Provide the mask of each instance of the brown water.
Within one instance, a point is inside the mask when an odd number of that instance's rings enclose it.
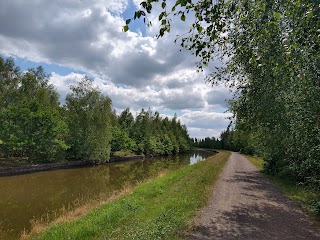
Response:
[[[46,218],[53,219],[56,213],[64,207],[68,208],[73,206],[75,202],[85,203],[92,200],[105,198],[109,197],[125,187],[127,185],[135,185],[145,179],[155,176],[160,172],[164,170],[173,170],[185,165],[192,164],[213,154],[203,151],[193,151],[183,155],[142,160],[136,160],[119,163],[110,163],[102,165],[75,169],[66,169],[51,171],[41,172],[24,175],[5,177],[0,177],[0,238],[6,235],[6,239],[17,239],[24,229],[29,230],[31,226],[31,220],[34,219]]]

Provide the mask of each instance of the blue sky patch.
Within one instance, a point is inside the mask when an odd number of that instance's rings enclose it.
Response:
[[[146,36],[146,24],[144,23],[142,17],[141,19],[137,19],[133,21],[129,24],[130,31],[138,33],[142,33],[142,36]],[[134,12],[139,9],[137,9],[132,0],[129,0],[128,6],[121,16],[124,20],[126,20],[131,18],[134,16]]]
[[[60,66],[56,64],[49,64],[42,62],[34,62],[30,60],[23,58],[21,58],[14,56],[15,61],[16,65],[20,67],[21,71],[24,71],[30,68],[37,68],[38,66],[42,66],[44,69],[46,73],[50,74],[53,72],[54,72],[62,76],[65,76],[71,73],[85,74],[85,72],[73,69],[73,68],[66,67],[64,66]]]

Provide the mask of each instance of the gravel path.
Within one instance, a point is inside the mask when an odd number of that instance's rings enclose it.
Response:
[[[221,239],[225,240],[232,239],[252,239],[256,240],[269,239],[306,239],[311,240],[316,239],[320,239],[320,229],[314,224],[289,200],[281,193],[277,187],[261,175],[253,165],[246,159],[238,153],[232,153],[224,170],[214,189],[213,194],[207,207],[205,207],[196,222],[196,226],[191,235],[186,239]]]

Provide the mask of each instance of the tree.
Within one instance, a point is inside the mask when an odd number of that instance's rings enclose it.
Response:
[[[21,74],[20,70],[15,64],[13,58],[11,58],[3,59],[0,55],[0,106],[1,108],[5,108],[16,101],[18,97],[18,95],[17,91],[18,91]]]
[[[7,158],[14,157],[27,158],[30,163],[39,162],[48,162],[68,160],[92,160],[100,162],[109,161],[110,151],[130,151],[147,154],[170,154],[188,150],[190,146],[189,139],[186,127],[181,125],[176,116],[171,121],[167,118],[162,119],[158,112],[153,113],[150,109],[147,111],[143,110],[134,118],[128,107],[118,116],[111,108],[111,99],[94,88],[90,79],[85,76],[76,86],[70,86],[72,92],[67,95],[65,107],[60,106],[58,93],[49,82],[49,76],[44,71],[42,67],[31,69],[23,73],[15,66],[13,59],[4,59],[0,58],[0,156]]]
[[[116,125],[116,126],[113,127],[112,132],[112,137],[111,148],[113,152],[118,151],[136,151],[136,144],[134,140],[129,137],[129,133],[128,129],[124,129]]]
[[[124,150],[125,151],[136,151],[136,143],[133,138],[132,140],[133,132],[134,118],[129,108],[124,109],[117,118],[117,120],[113,127],[112,146],[112,152]]]
[[[122,111],[118,118],[118,122],[119,126],[123,129],[130,130],[132,127],[134,123],[134,118],[131,112],[130,113],[130,108],[126,108],[126,109]]]
[[[48,83],[49,76],[45,74],[43,68],[39,67],[36,69],[29,69],[26,73],[21,74],[12,59],[4,60],[0,57],[0,64],[2,69],[0,79],[3,84],[1,88],[2,93],[1,97],[3,101],[0,110],[0,132],[1,140],[0,151],[6,157],[27,157],[29,162],[44,162],[59,161],[63,160],[65,151],[68,147],[65,142],[68,129],[60,114],[60,109],[58,99],[58,95],[53,86]]]
[[[110,98],[102,95],[99,91],[92,86],[92,82],[88,77],[84,77],[77,86],[71,86],[72,93],[68,94],[66,98],[66,104],[67,120],[70,131],[68,142],[70,148],[67,153],[67,158],[72,159],[81,160],[86,159],[104,162],[109,160],[111,144],[112,134],[111,116],[112,114]]]
[[[133,117],[128,108],[126,109],[118,116],[118,125],[115,127],[116,131],[116,135],[114,135],[113,144],[113,150],[129,150],[138,152],[140,154],[170,154],[188,151],[191,145],[186,127],[181,125],[176,116],[171,120],[167,117],[163,119],[157,111],[153,113],[150,109],[147,111],[143,109],[138,113],[134,120]],[[128,149],[124,149],[126,145]]]
[[[320,189],[320,165],[318,165],[320,140],[320,99],[320,74],[319,70],[320,58],[319,52],[320,46],[319,30],[320,26],[320,12],[318,0],[282,0],[278,1],[264,0],[253,1],[219,0],[215,1],[201,0],[194,2],[190,0],[177,0],[171,7],[167,1],[142,1],[141,6],[132,19],[143,18],[150,25],[147,16],[152,11],[154,4],[160,4],[163,10],[159,15],[160,27],[158,37],[162,37],[166,32],[170,32],[170,26],[174,17],[178,17],[184,22],[189,14],[193,14],[194,21],[190,27],[190,31],[177,39],[181,46],[189,50],[199,58],[198,66],[200,70],[214,58],[219,57],[227,60],[226,65],[209,75],[206,80],[212,83],[224,82],[238,89],[234,101],[231,102],[230,109],[233,112],[236,126],[234,132],[229,132],[233,139],[247,139],[252,151],[259,153],[267,160],[266,171],[285,176],[289,176],[298,181],[312,184]],[[129,19],[126,23],[124,30],[128,30]]]

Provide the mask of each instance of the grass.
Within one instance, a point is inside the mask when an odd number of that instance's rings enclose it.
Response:
[[[193,165],[184,167],[178,170],[146,183],[141,184],[130,193],[112,202],[98,207],[91,211],[86,215],[72,221],[68,221],[51,225],[42,234],[31,235],[31,238],[38,239],[147,239],[179,239],[183,237],[183,232],[191,225],[190,221],[207,202],[212,190],[212,186],[226,163],[230,153],[224,151],[211,157],[206,160]]]
[[[259,171],[262,171],[264,162],[263,159],[256,157],[248,155],[244,155],[247,159],[259,169]]]
[[[305,212],[313,218],[320,224],[320,193],[306,186],[298,185],[294,182],[293,182],[288,179],[284,179],[276,176],[272,176],[267,174],[265,174],[268,178],[276,184],[281,190],[286,195],[292,200],[298,204]],[[245,155],[246,158],[252,163],[261,171],[263,170],[263,166],[264,162],[263,159],[256,157]]]

